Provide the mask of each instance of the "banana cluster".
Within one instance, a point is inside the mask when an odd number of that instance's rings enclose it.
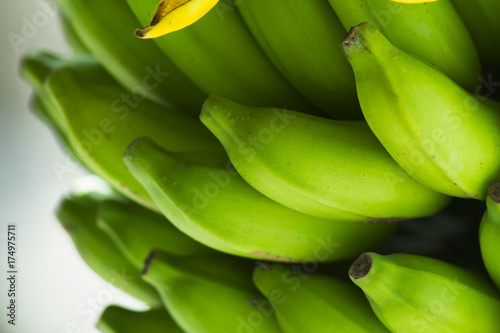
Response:
[[[74,53],[68,57],[39,49],[25,55],[20,72],[34,90],[31,106],[35,114],[49,126],[72,160],[96,175],[84,180],[61,202],[56,214],[84,261],[105,280],[149,305],[149,310],[141,313],[111,305],[103,313],[97,327],[103,332],[187,332],[191,333],[258,332],[314,333],[327,332],[499,332],[500,317],[500,104],[490,98],[496,96],[491,78],[500,70],[500,8],[497,0],[478,0],[473,4],[460,0],[440,0],[427,3],[383,0],[238,1],[172,0],[56,0],[60,7],[62,27]],[[477,251],[487,270],[452,264],[431,249],[423,255],[411,254],[411,245],[393,246],[411,223],[458,214],[460,202],[480,203],[486,199],[487,210],[480,223]]]

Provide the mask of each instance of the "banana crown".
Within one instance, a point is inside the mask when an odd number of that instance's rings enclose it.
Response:
[[[374,253],[363,253],[352,265],[349,272],[352,281],[363,290],[377,316],[393,332],[418,332],[422,331],[433,332],[494,332],[500,321],[500,297],[489,281],[473,273],[447,263],[434,259],[415,255],[403,254],[394,254],[385,256]]]

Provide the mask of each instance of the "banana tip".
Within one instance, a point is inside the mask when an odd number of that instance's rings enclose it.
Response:
[[[356,42],[356,33],[359,29],[362,26],[366,24],[366,22],[364,22],[360,24],[351,28],[348,33],[344,36],[343,43],[345,47],[349,48],[355,44]]]
[[[147,36],[148,32],[153,28],[150,26],[149,27],[138,29],[135,30],[134,35],[139,38],[141,39],[145,39],[150,38]]]
[[[490,185],[488,193],[488,197],[494,202],[498,204],[500,204],[500,182],[495,182]]]
[[[360,279],[366,276],[370,271],[372,267],[373,263],[373,258],[367,253],[362,253],[358,258],[351,266],[348,273],[349,273],[350,277],[351,277],[356,280]]]

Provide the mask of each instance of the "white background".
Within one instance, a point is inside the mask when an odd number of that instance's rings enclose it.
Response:
[[[76,168],[59,179],[53,169],[54,163],[66,163],[66,157],[45,125],[32,114],[28,107],[31,88],[19,78],[18,69],[20,58],[28,49],[42,47],[68,54],[70,49],[65,45],[57,16],[50,16],[38,0],[2,0],[0,14],[1,41],[0,46],[0,265],[0,332],[45,333],[76,333],[99,332],[93,327],[100,312],[106,304],[100,297],[111,287],[86,266],[73,246],[69,237],[54,217],[54,211],[61,197],[68,191],[73,180],[85,174]],[[17,318],[15,327],[7,324],[7,244],[5,238],[7,224],[17,224],[17,251],[18,277]],[[137,309],[143,308],[139,302],[123,294],[115,294],[110,303],[125,304]],[[25,39],[15,47],[9,39],[13,34]],[[29,30],[27,21],[36,29]]]

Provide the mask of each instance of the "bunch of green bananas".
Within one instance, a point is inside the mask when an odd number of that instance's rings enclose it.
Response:
[[[27,53],[20,68],[23,78],[34,87],[32,110],[50,127],[72,159],[95,174],[62,200],[56,215],[87,264],[105,280],[150,305],[147,312],[135,312],[112,305],[104,311],[97,326],[103,332],[288,332],[499,332],[500,321],[500,104],[493,99],[495,84],[491,79],[500,69],[500,1],[479,0],[471,4],[461,0],[415,1],[366,0],[250,1],[161,0],[151,22],[156,0],[56,0],[61,10],[62,27],[75,54],[64,56],[40,49]],[[462,209],[478,203],[482,214],[482,199],[488,205],[479,229],[479,216],[471,214],[476,232],[457,232]],[[440,235],[456,231],[464,243],[470,233],[481,243],[466,243],[462,250],[451,254]],[[419,243],[414,247],[396,240],[407,234]],[[432,223],[419,234],[408,226],[420,226]],[[436,243],[429,246],[429,234],[436,236]],[[442,220],[451,219],[441,233]],[[445,259],[461,256],[452,264]]]

